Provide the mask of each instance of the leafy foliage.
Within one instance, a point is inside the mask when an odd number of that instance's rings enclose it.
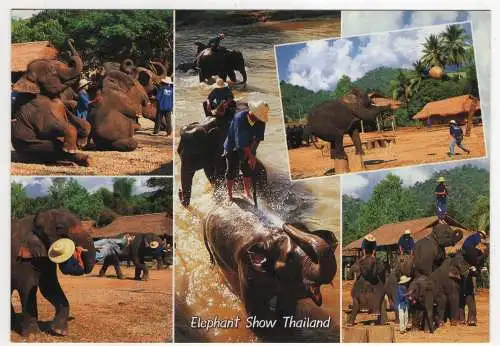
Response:
[[[107,61],[121,61],[126,58],[131,58],[139,64],[143,64],[153,58],[166,59],[172,62],[173,50],[173,26],[172,11],[168,10],[44,10],[28,19],[12,19],[12,43],[48,40],[60,50],[67,50],[65,42],[69,37],[74,39],[76,48],[82,56],[84,62],[93,65],[99,65]]]
[[[437,177],[442,176],[446,178],[449,193],[448,200],[448,213],[454,218],[469,228],[474,230],[483,229],[489,232],[489,171],[469,165],[463,166],[438,172],[424,182],[419,182],[409,187],[404,187],[400,178],[394,175],[390,174],[376,186],[367,202],[344,195],[343,198],[343,242],[344,246],[381,226],[381,225],[435,215],[435,198],[434,194]]]

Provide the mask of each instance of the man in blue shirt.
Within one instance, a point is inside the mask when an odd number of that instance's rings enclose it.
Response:
[[[212,50],[216,50],[219,48],[220,44],[220,43],[225,37],[224,33],[220,32],[222,33],[218,33],[216,37],[213,38],[208,41],[208,45]]]
[[[411,278],[404,275],[399,279],[396,295],[396,304],[399,317],[400,327],[400,333],[403,334],[407,331],[409,325],[408,322],[408,313],[409,305],[408,294],[408,290],[407,286],[411,280]]]
[[[255,168],[256,162],[256,151],[259,144],[264,139],[265,125],[267,123],[270,109],[268,104],[262,101],[256,102],[249,102],[249,109],[237,113],[234,117],[230,124],[227,138],[224,143],[224,154],[226,158],[226,180],[229,200],[232,200],[232,192],[234,180],[239,173],[240,167],[243,174],[244,192],[246,198],[251,199],[250,189],[252,178],[252,172]]]
[[[404,233],[399,239],[398,244],[398,248],[401,256],[402,255],[406,254],[410,255],[413,255],[415,250],[415,246],[414,241],[411,235],[411,231],[409,229],[405,229]]]
[[[446,204],[447,200],[448,192],[447,188],[445,184],[446,181],[444,177],[439,177],[437,181],[438,185],[437,185],[435,190],[436,204],[436,213],[438,217],[438,218],[441,222],[444,218],[447,212],[447,206]]]
[[[161,86],[157,90],[156,94],[157,106],[157,112],[153,134],[158,134],[163,119],[165,119],[167,136],[171,134],[172,130],[171,119],[171,113],[173,109],[173,99],[174,89],[171,77],[167,76],[161,80]]]
[[[88,86],[89,82],[85,79],[81,78],[79,82],[78,100],[76,110],[76,116],[86,120],[88,115],[89,107],[90,102],[88,92],[87,94]]]
[[[471,151],[464,147],[462,143],[463,139],[463,132],[460,126],[458,126],[455,120],[451,120],[450,123],[450,134],[452,138],[452,139],[449,146],[449,156],[452,157],[455,155],[455,145],[456,145],[468,154],[471,153],[469,152]]]

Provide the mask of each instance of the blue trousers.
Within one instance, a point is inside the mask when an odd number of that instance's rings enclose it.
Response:
[[[455,145],[462,149],[464,151],[468,153],[469,153],[469,150],[463,146],[462,142],[458,142],[455,138],[453,138],[450,143],[449,148],[450,155],[454,155],[455,153]]]

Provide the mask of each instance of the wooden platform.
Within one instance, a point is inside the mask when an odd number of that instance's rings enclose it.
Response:
[[[343,332],[342,334],[343,338],[342,342],[349,343],[395,343],[395,327],[390,325],[370,326],[357,325],[352,327],[346,326],[343,327]]]

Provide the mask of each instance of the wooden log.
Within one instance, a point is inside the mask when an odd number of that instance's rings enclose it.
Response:
[[[373,144],[373,148],[379,148],[379,142],[377,140],[373,140],[372,142]]]
[[[348,160],[335,159],[334,161],[335,173],[337,174],[346,173],[350,172]]]
[[[353,172],[360,171],[361,171],[365,169],[362,159],[362,155],[356,155],[355,153],[351,153],[346,155],[348,155],[349,172],[350,171],[355,171]]]
[[[363,326],[359,326],[349,327],[344,326],[343,329],[343,339],[342,341],[346,343],[367,343],[368,341],[368,333],[367,328]]]
[[[387,140],[386,139],[382,139],[381,141],[380,139],[380,147],[383,148],[387,147],[387,142],[386,142]]]
[[[366,146],[367,150],[372,149],[373,147],[373,143],[371,141],[367,141],[369,142],[366,142]]]
[[[395,343],[395,331],[393,326],[385,325],[381,325],[379,326],[373,326],[369,327],[367,331],[368,337],[368,342],[373,343]]]

